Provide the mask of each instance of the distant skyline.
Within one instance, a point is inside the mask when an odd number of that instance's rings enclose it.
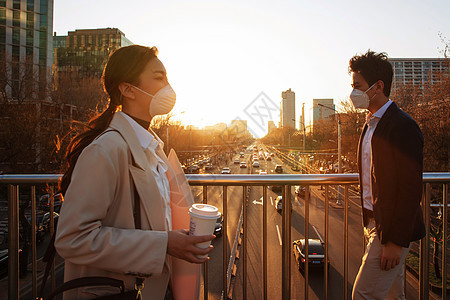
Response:
[[[279,108],[282,92],[291,88],[296,94],[296,127],[303,102],[305,102],[306,123],[311,116],[312,98],[333,98],[336,104],[347,98],[351,91],[348,61],[353,55],[371,50],[386,52],[391,58],[412,57],[443,57],[441,51],[445,45],[440,41],[439,32],[445,38],[450,37],[450,0],[425,1],[411,0],[366,2],[345,0],[337,1],[279,1],[190,1],[173,0],[161,1],[136,0],[125,2],[117,0],[77,1],[54,1],[54,31],[59,35],[66,35],[68,31],[92,28],[119,28],[133,43],[158,47],[160,60],[165,64],[170,82],[177,94],[177,103],[174,110],[175,117],[184,123],[201,127],[222,122],[229,124],[235,119],[249,120],[248,127],[260,130],[258,122],[265,122],[264,129],[267,133],[267,121],[271,120],[278,124],[277,116],[270,110],[258,117],[255,112],[249,114],[249,106],[258,102],[262,92],[266,96],[263,101],[266,108],[270,101]]]

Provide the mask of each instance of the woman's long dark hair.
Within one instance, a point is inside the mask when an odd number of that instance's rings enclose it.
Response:
[[[71,177],[76,163],[83,149],[87,146],[100,134],[107,129],[115,113],[122,104],[122,99],[119,84],[123,82],[131,83],[135,85],[139,84],[139,77],[149,61],[157,57],[158,52],[155,47],[148,47],[136,45],[133,45],[120,48],[111,54],[104,69],[102,77],[102,82],[104,90],[109,96],[109,107],[101,113],[91,119],[83,131],[75,136],[71,141],[69,145],[65,156],[67,161],[66,170],[59,184],[60,192],[65,193],[71,181]]]

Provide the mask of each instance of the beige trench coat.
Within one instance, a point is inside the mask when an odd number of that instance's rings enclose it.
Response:
[[[127,289],[134,289],[135,275],[139,274],[145,276],[143,295],[143,299],[163,299],[169,282],[171,265],[170,257],[166,254],[168,238],[164,209],[165,204],[158,189],[156,182],[149,169],[146,157],[134,131],[126,119],[117,112],[109,126],[122,134],[114,131],[103,134],[83,150],[74,169],[70,185],[66,193],[59,220],[55,244],[57,251],[65,260],[65,281],[86,276],[104,276],[124,280]],[[119,291],[113,288],[87,287],[65,293],[64,299],[86,299]],[[135,230],[133,215],[134,196],[133,180],[135,184],[141,200],[141,222],[142,230]],[[134,158],[135,164],[133,167],[130,153]],[[172,171],[169,165],[168,173]],[[163,149],[158,149],[160,154]],[[166,162],[167,158],[163,155]]]

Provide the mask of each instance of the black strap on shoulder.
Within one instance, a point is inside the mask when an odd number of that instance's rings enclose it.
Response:
[[[65,283],[56,289],[50,294],[49,299],[53,299],[55,295],[70,289],[86,286],[109,285],[121,288],[122,293],[124,290],[123,281],[105,277],[84,277],[75,279]],[[43,277],[40,291],[40,295],[43,296],[45,287],[56,253],[55,243],[56,227],[54,232],[44,255],[43,260],[46,264],[45,272]],[[134,196],[134,207],[133,212],[135,228],[137,229],[141,229],[141,219],[140,198],[133,178]],[[142,287],[144,279],[142,278],[136,277],[136,287]],[[112,131],[119,133],[123,139],[123,135],[116,129],[107,129],[98,136],[97,138],[106,133]],[[135,164],[135,160],[130,150],[130,152],[133,166]],[[121,284],[117,285],[117,280]]]

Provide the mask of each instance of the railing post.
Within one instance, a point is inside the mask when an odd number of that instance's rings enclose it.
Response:
[[[209,292],[208,285],[208,261],[206,261],[203,265],[203,269],[204,293],[204,300],[207,300],[208,298],[208,290]],[[205,185],[203,185],[202,194],[202,202],[205,204],[207,204],[207,186]],[[225,297],[225,293],[224,291],[224,295]],[[225,291],[227,290],[225,289],[224,289]],[[224,268],[226,267],[225,265]]]
[[[348,210],[349,190],[349,186],[347,185],[345,186],[344,195],[345,193],[344,200],[344,206],[345,204],[344,213],[344,299],[348,299]]]
[[[310,193],[309,189],[306,189],[305,192],[305,223],[304,227],[305,235],[305,261],[304,265],[305,285],[305,292],[304,299],[307,300],[309,299],[309,211]],[[326,196],[328,190],[326,188]]]
[[[247,199],[245,191],[245,187],[244,185],[243,194],[243,238],[242,242],[243,246],[243,252],[240,257],[243,257],[243,298],[246,299],[247,297],[247,250],[248,252],[247,245],[247,217],[248,219],[247,210]]]
[[[290,255],[289,251],[290,247],[289,234],[289,230],[288,226],[290,211],[290,207],[288,197],[288,186],[283,184],[282,189],[282,193],[283,197],[282,204],[282,299],[286,300],[290,299]]]
[[[37,296],[37,266],[36,235],[36,200],[35,185],[31,186],[31,233],[32,245],[31,249],[32,253],[32,296],[34,300]]]
[[[264,300],[267,300],[268,287],[268,283],[267,276],[268,278],[267,269],[267,262],[268,258],[267,245],[267,196],[267,186],[263,186],[263,261],[264,293]]]
[[[19,299],[19,219],[18,215],[19,207],[19,190],[18,186],[9,185],[8,192],[8,205],[9,209],[8,218],[8,254],[9,258],[8,267],[8,299],[12,300]]]
[[[328,299],[328,243],[329,223],[329,206],[328,197],[325,197],[325,201],[324,205],[325,211],[325,233],[324,231],[325,239],[325,243],[324,270],[324,300]]]
[[[227,255],[228,257],[227,248],[227,241],[228,243],[227,232],[228,228],[227,223],[227,186],[223,185],[223,227],[222,231],[223,241],[223,291],[224,299],[227,299],[228,295],[227,296],[228,291],[227,270]]]
[[[428,300],[429,296],[429,251],[430,219],[430,203],[431,191],[430,184],[428,183],[424,186],[426,187],[424,195],[423,208],[425,223],[426,236],[420,241],[420,273],[419,271],[420,283],[419,289],[420,295],[420,299]]]
[[[442,260],[442,299],[447,299],[447,276],[448,272],[447,259],[447,251],[448,243],[447,239],[448,233],[448,200],[447,196],[448,192],[448,186],[447,184],[443,184],[443,231]]]

